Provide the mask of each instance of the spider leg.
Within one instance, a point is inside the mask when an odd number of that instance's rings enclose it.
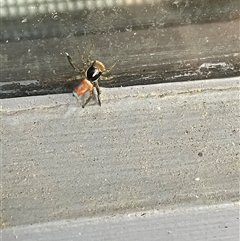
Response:
[[[85,60],[84,55],[82,55],[82,54],[79,48],[78,47],[78,51],[82,61],[83,67],[84,69],[88,67],[88,65]],[[85,53],[85,52],[84,51],[84,53]]]
[[[82,55],[80,50],[78,47],[78,51],[81,57],[81,58],[83,65],[84,68],[88,68],[89,66],[93,61],[91,59],[92,51],[92,47],[93,49],[94,44],[92,44],[89,50],[89,53],[87,57],[87,61],[84,56],[86,53],[84,50],[84,55]]]
[[[98,101],[99,106],[101,106],[101,101],[100,97],[101,91],[99,86],[98,81],[95,81],[93,84],[97,91],[97,95]]]
[[[78,76],[74,76],[66,79],[66,81],[76,81],[80,80],[81,82],[81,76],[77,75]]]
[[[90,95],[83,105],[82,106],[83,109],[89,102],[92,98],[93,96],[93,90],[94,89],[90,90]]]
[[[91,57],[94,45],[95,44],[92,44],[89,50],[89,53],[87,57],[87,63],[90,65],[92,62]]]
[[[110,72],[115,66],[117,64],[118,60],[110,67],[110,69],[105,70],[103,74]]]
[[[70,64],[75,71],[79,73],[83,73],[84,71],[84,69],[79,69],[72,60],[72,59],[68,53],[66,51],[65,53]]]

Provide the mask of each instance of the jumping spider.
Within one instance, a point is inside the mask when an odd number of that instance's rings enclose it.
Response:
[[[81,74],[85,72],[85,77],[84,77],[80,79],[80,83],[76,86],[74,88],[73,92],[73,96],[78,97],[84,94],[85,92],[90,91],[90,95],[82,106],[82,108],[84,108],[94,96],[94,89],[96,89],[97,94],[97,98],[99,106],[101,106],[101,102],[100,95],[101,93],[100,88],[98,82],[100,76],[111,71],[111,69],[115,66],[117,62],[109,69],[107,70],[102,62],[98,61],[99,60],[92,61],[91,58],[91,52],[93,45],[90,50],[87,58],[87,62],[85,62],[85,58],[81,55],[82,59],[83,67],[82,69],[79,69],[72,60],[72,59],[68,53],[66,51],[65,53],[70,64],[75,71]]]

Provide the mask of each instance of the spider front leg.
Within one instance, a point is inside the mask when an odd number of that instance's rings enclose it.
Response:
[[[82,69],[79,69],[72,60],[72,59],[68,53],[66,51],[65,53],[66,55],[69,62],[69,63],[75,71],[79,73],[82,73],[86,70]]]
[[[87,59],[86,61],[83,55],[82,56],[80,49],[78,48],[79,53],[81,57],[84,68],[85,68],[89,67],[92,63],[94,61],[91,60],[92,50],[92,49],[94,45],[92,44],[89,50],[89,53],[87,57]],[[86,53],[85,51],[84,54]]]
[[[105,73],[108,73],[114,68],[118,61],[118,59],[111,67],[103,72],[103,76]]]
[[[98,81],[94,81],[93,84],[94,87],[96,88],[98,101],[99,106],[101,106],[101,101],[100,97],[101,91],[99,86]]]

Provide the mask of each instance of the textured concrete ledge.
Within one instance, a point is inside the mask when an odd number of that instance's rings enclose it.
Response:
[[[17,240],[22,241],[38,241],[42,240],[47,241],[69,240],[76,241],[90,241],[109,240],[113,241],[142,240],[149,240],[156,241],[160,239],[167,241],[177,240],[182,241],[193,241],[191,240],[201,241],[205,240],[212,241],[218,240],[229,241],[236,241],[239,237],[239,203],[232,203],[199,208],[187,208],[175,210],[166,210],[165,212],[155,211],[137,213],[133,213],[126,215],[119,215],[108,217],[63,221],[10,228],[4,230],[2,236],[2,240],[13,241]]]
[[[202,81],[109,89],[103,89],[102,98],[103,106],[99,107],[93,103],[82,110],[81,104],[69,94],[32,97],[2,100],[1,116],[2,128],[2,199],[2,227],[33,224],[59,220],[112,215],[151,210],[163,210],[206,206],[216,204],[236,202],[239,197],[239,78],[232,78],[209,81]]]
[[[117,88],[101,88],[102,92],[101,99],[106,102],[111,101],[120,101],[125,98],[136,98],[159,97],[178,95],[185,94],[191,94],[199,92],[216,91],[230,90],[238,88],[240,77],[232,77],[234,78],[217,79],[205,80],[201,80],[194,82],[183,82],[169,83],[150,85],[137,86]],[[24,111],[30,109],[34,109],[51,108],[58,107],[62,105],[68,105],[72,104],[76,105],[76,109],[81,106],[77,104],[78,101],[73,97],[71,93],[66,94],[60,94],[41,96],[30,97],[14,98],[6,99],[1,100],[1,110],[3,113],[19,111]]]

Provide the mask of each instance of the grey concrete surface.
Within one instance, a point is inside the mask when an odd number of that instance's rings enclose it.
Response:
[[[228,241],[235,241],[239,240],[239,204],[235,203],[226,205],[226,204],[201,208],[197,208],[174,210],[170,210],[163,212],[156,211],[141,213],[134,213],[127,215],[120,216],[88,219],[84,219],[68,221],[64,221],[34,225],[9,228],[3,231],[2,236],[2,241],[13,241],[17,240],[22,241],[58,241],[62,240],[67,241],[99,241],[103,240],[120,241],[148,240],[155,241],[163,240],[168,241],[178,240],[181,241],[217,241],[221,240]]]
[[[69,94],[43,96],[2,100],[1,115],[2,159],[1,163],[2,185],[2,228],[69,219],[104,216],[151,210],[163,210],[206,206],[225,203],[237,202],[239,198],[239,78],[225,79],[121,88],[102,90],[102,108],[93,103],[82,110],[81,104]]]

